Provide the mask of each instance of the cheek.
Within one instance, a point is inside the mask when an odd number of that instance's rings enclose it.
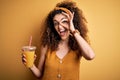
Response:
[[[55,30],[58,31],[58,27],[56,26],[54,26]]]
[[[68,30],[70,29],[69,25],[65,25],[67,26],[63,26]]]

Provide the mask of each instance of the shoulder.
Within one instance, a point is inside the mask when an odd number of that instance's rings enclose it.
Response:
[[[48,50],[48,47],[46,46],[41,46],[40,51],[41,51],[41,55],[44,56],[45,56]]]

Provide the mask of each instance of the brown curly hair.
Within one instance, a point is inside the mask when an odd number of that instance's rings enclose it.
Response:
[[[57,49],[58,47],[58,45],[61,39],[57,32],[56,31],[54,27],[53,20],[53,19],[56,14],[59,14],[65,11],[61,10],[59,10],[53,9],[48,15],[45,21],[45,26],[46,24],[45,30],[43,32],[41,39],[41,45],[45,46],[47,45],[52,51]],[[80,33],[80,34],[88,43],[88,38],[87,34],[88,30],[86,24],[87,22],[84,16],[83,15],[82,10],[77,7],[75,2],[69,1],[64,1],[62,2],[57,4],[56,7],[61,7],[65,8],[69,10],[73,13],[74,12],[73,24],[74,24],[75,29],[77,29]],[[69,39],[69,43],[70,49],[75,50],[80,50],[77,48],[79,48],[77,43],[74,37],[72,36],[70,36]]]

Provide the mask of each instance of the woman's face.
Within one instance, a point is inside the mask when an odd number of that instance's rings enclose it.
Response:
[[[62,40],[64,40],[68,39],[70,33],[69,30],[69,21],[67,17],[66,15],[65,17],[65,15],[61,13],[62,14],[56,14],[53,19],[54,27],[55,29],[58,33]]]

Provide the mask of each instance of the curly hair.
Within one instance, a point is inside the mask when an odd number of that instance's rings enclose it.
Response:
[[[57,49],[58,47],[58,45],[61,39],[57,32],[56,31],[54,27],[53,19],[56,14],[59,14],[65,11],[61,10],[59,10],[53,9],[48,15],[45,21],[45,24],[46,26],[41,38],[42,38],[41,41],[42,42],[41,45],[46,46],[46,45],[53,51]],[[57,6],[55,7],[61,7],[65,8],[69,10],[73,13],[74,12],[73,24],[74,24],[75,29],[77,29],[80,33],[80,34],[88,43],[88,38],[87,34],[88,30],[86,24],[87,22],[84,16],[83,17],[83,13],[82,10],[77,7],[75,2],[69,1],[64,1],[55,5]],[[69,43],[70,49],[74,50],[78,50],[78,48],[79,48],[77,43],[74,37],[72,36],[70,36],[69,39]]]

